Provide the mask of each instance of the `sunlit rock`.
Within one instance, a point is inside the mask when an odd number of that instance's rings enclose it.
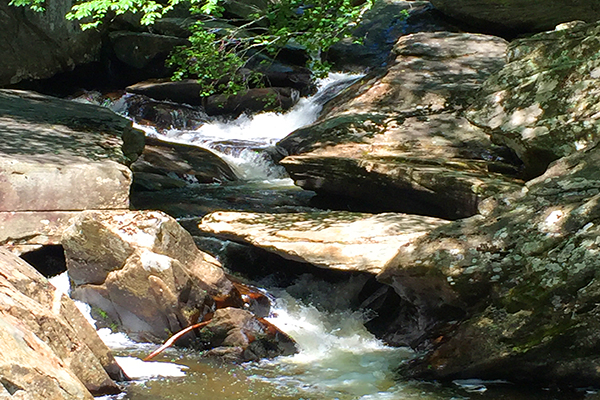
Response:
[[[518,163],[506,148],[494,145],[483,130],[473,125],[460,115],[460,111],[470,104],[474,95],[486,78],[503,67],[507,42],[499,38],[482,35],[437,32],[415,34],[401,37],[394,48],[395,60],[382,76],[367,76],[325,105],[323,116],[314,124],[297,130],[277,144],[291,155],[281,162],[298,185],[343,204],[347,201],[356,203],[357,211],[396,211],[429,215],[450,219],[474,215],[482,199],[496,193],[518,187],[522,184],[514,177],[518,172]]]
[[[174,219],[160,212],[150,211],[131,212],[127,211],[82,212],[65,232],[63,240],[69,275],[74,285],[72,297],[88,303],[102,322],[124,331],[134,339],[159,342],[167,339],[173,334],[199,321],[204,315],[215,310],[215,302],[236,306],[242,306],[240,295],[225,275],[221,267],[215,259],[197,249],[192,238]]]
[[[426,350],[425,356],[409,365],[404,372],[413,376],[437,379],[488,378],[574,386],[598,385],[600,381],[598,366],[600,362],[598,303],[600,296],[598,265],[600,250],[598,219],[600,215],[600,151],[597,146],[556,161],[541,177],[527,183],[523,190],[489,199],[485,214],[445,225],[416,240],[411,246],[404,246],[377,278],[382,282],[392,285],[400,296],[415,307],[414,319],[421,321],[422,336],[414,346]]]
[[[109,350],[70,298],[60,292],[32,267],[6,250],[0,248],[0,327],[0,353],[0,396],[4,390],[15,396],[18,391],[30,398],[52,397],[59,398],[91,398],[90,392],[96,395],[121,392],[112,379],[121,380],[127,379]]]
[[[200,231],[222,238],[250,244],[281,256],[286,259],[308,263],[323,268],[376,273],[393,258],[400,247],[410,243],[431,230],[449,222],[442,219],[413,215],[386,213],[377,215],[354,213],[320,211],[322,212],[268,214],[236,212],[215,212],[206,216],[199,225]]]
[[[130,121],[105,108],[89,104],[76,103],[31,92],[14,90],[0,90],[0,127],[2,131],[0,142],[0,244],[16,247],[23,245],[56,244],[72,212],[88,209],[127,209],[129,205],[129,190],[131,182],[131,172],[127,166],[138,157],[144,146],[144,132],[133,129]]]
[[[467,113],[467,118],[490,134],[495,142],[505,144],[513,149],[525,163],[529,178],[542,174],[549,163],[559,158],[595,145],[599,141],[600,127],[600,63],[597,56],[600,51],[600,24],[576,25],[572,28],[538,34],[530,38],[520,39],[511,43],[508,50],[508,63],[501,71],[491,77],[482,87],[481,94]]]

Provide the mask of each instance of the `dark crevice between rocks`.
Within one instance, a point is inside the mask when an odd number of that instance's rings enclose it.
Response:
[[[313,282],[322,281],[344,292],[339,294],[350,299],[349,304],[351,309],[361,311],[365,317],[365,327],[378,338],[392,346],[415,346],[423,341],[423,322],[416,307],[399,297],[392,287],[378,282],[375,276],[368,273],[320,268],[308,263],[289,260],[260,248],[245,244],[220,239],[206,235],[207,236],[194,236],[195,242],[200,249],[216,257],[228,271],[240,279],[273,287],[288,288],[299,282]],[[329,311],[335,311],[335,293],[330,293],[331,304],[320,304],[310,293],[306,299],[317,307]],[[444,310],[445,320],[455,317],[456,310]],[[357,283],[348,285],[351,281]]]
[[[36,250],[22,254],[20,257],[35,268],[40,273],[47,278],[61,274],[67,270],[63,246],[59,245],[48,245]]]

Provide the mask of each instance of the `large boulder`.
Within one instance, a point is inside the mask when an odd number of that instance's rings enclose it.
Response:
[[[0,90],[0,126],[2,130],[0,143],[0,243],[13,245],[26,244],[32,241],[43,244],[46,236],[51,243],[60,235],[69,214],[75,211],[89,209],[125,209],[129,207],[129,192],[132,176],[127,166],[138,157],[144,147],[144,133],[131,127],[131,122],[105,108],[58,99],[31,92],[12,90]]]
[[[36,398],[44,392],[58,398],[91,398],[90,392],[96,395],[119,392],[120,390],[113,380],[124,380],[126,376],[118,365],[110,352],[70,298],[60,292],[32,267],[3,248],[0,248],[0,268],[2,272],[0,279],[0,333],[3,358],[0,364],[0,377],[4,389],[17,391],[22,390],[31,398]]]
[[[237,175],[227,163],[211,151],[192,145],[166,142],[155,138],[148,138],[142,155],[131,167],[134,174],[134,186],[139,189],[146,190],[158,190],[176,187],[183,187],[190,183],[210,183],[232,181],[238,180]]]
[[[496,143],[505,144],[513,149],[525,163],[529,178],[542,174],[550,162],[579,150],[594,146],[600,138],[600,61],[597,55],[600,51],[600,23],[585,25],[580,25],[567,29],[543,33],[527,38],[513,41],[508,48],[508,62],[503,69],[486,81],[482,88],[480,96],[467,113],[467,118],[473,123],[485,129]]]
[[[459,114],[471,103],[474,94],[488,76],[503,67],[507,42],[492,36],[439,32],[414,34],[402,37],[394,48],[396,59],[383,76],[368,76],[325,105],[322,117],[314,124],[296,131],[277,144],[291,155],[280,161],[298,185],[324,196],[357,200],[363,208],[424,214],[453,219],[474,215],[481,199],[504,190],[517,188],[521,183],[513,177],[519,170],[513,163],[510,152],[493,144],[483,130],[470,123]]]
[[[17,83],[23,80],[48,78],[58,73],[72,70],[75,66],[98,60],[101,48],[101,35],[95,30],[81,31],[78,22],[65,20],[65,15],[71,8],[73,2],[66,0],[53,0],[44,2],[45,11],[38,13],[24,7],[11,6],[8,2],[1,2],[0,7],[0,25],[3,29],[0,33],[0,87]]]
[[[65,231],[62,242],[64,248],[70,278],[74,285],[72,297],[88,303],[97,314],[105,316],[109,325],[114,324],[135,340],[159,342],[166,340],[173,334],[199,321],[207,314],[214,311],[216,304],[223,305],[242,306],[240,295],[215,259],[197,249],[191,236],[172,218],[160,212],[152,211],[87,211],[80,214]]]
[[[235,212],[215,212],[204,217],[199,226],[200,231],[225,239],[251,244],[277,254],[286,259],[312,264],[319,267],[377,274],[394,257],[400,247],[407,244],[431,230],[448,222],[435,218],[412,215],[385,213],[377,215],[342,212],[324,212],[267,214]]]
[[[579,387],[600,385],[599,319],[600,277],[598,272],[600,197],[600,150],[597,146],[556,161],[545,174],[527,183],[525,189],[489,200],[484,214],[443,226],[403,248],[378,277],[381,282],[392,285],[400,296],[414,307],[413,319],[421,320],[422,335],[413,345],[425,350],[424,357],[412,362],[403,372],[422,378],[445,379],[479,378],[486,379],[502,379]]]
[[[600,9],[596,0],[540,0],[536,1],[520,0],[430,0],[434,7],[451,17],[461,20],[467,25],[474,27],[486,32],[514,35],[519,33],[538,32],[552,29],[559,24],[575,20],[580,20],[588,22],[594,22],[600,19]]]

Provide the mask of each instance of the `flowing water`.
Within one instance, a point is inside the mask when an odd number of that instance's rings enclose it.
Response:
[[[269,320],[297,341],[299,350],[296,355],[236,365],[221,363],[205,359],[195,352],[170,348],[152,362],[142,362],[143,358],[156,348],[154,344],[132,342],[126,336],[101,329],[99,334],[114,351],[119,362],[133,381],[126,384],[124,392],[117,396],[104,396],[104,400],[130,399],[137,400],[171,399],[182,400],[200,399],[223,400],[286,399],[293,400],[402,400],[406,399],[443,400],[473,399],[540,400],[544,399],[569,400],[582,398],[595,399],[595,392],[584,390],[574,394],[555,391],[518,388],[504,382],[458,381],[444,386],[432,382],[399,381],[395,374],[395,367],[415,356],[409,349],[386,346],[363,327],[366,315],[350,309],[346,296],[355,293],[357,283],[350,280],[342,284],[332,284],[302,275],[296,283],[285,288],[272,287],[267,281],[262,283],[273,299],[272,311]],[[264,198],[284,188],[298,191],[283,170],[266,160],[257,149],[266,149],[294,130],[314,121],[325,101],[337,90],[353,81],[357,76],[335,75],[322,83],[320,92],[311,98],[301,100],[288,114],[267,113],[251,117],[243,116],[232,122],[214,122],[192,131],[172,130],[161,132],[143,126],[147,134],[175,142],[190,143],[210,149],[234,166],[247,192],[266,191]],[[64,274],[52,280],[54,284],[68,293],[68,279]],[[216,191],[226,188],[205,185],[200,192],[217,196]],[[122,103],[116,102],[112,108],[123,112]],[[85,305],[80,304],[83,311],[89,315]]]

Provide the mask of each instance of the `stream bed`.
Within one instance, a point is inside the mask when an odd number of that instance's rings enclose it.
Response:
[[[292,284],[281,288],[267,280],[251,283],[264,289],[273,302],[268,320],[297,341],[300,350],[296,355],[240,364],[228,364],[206,359],[195,351],[170,348],[151,362],[140,361],[156,348],[155,344],[132,342],[122,334],[113,334],[105,328],[98,332],[118,357],[118,361],[133,380],[125,384],[123,393],[116,396],[103,396],[102,400],[150,400],[165,399],[184,400],[199,399],[222,400],[286,399],[293,400],[397,400],[412,399],[437,400],[479,399],[532,400],[594,400],[600,398],[594,390],[583,389],[566,393],[550,389],[516,387],[507,382],[457,381],[443,385],[434,382],[398,381],[396,367],[416,356],[410,349],[387,346],[367,331],[363,324],[370,317],[349,307],[345,294],[356,293],[352,279],[342,283],[332,284],[308,275],[302,275]],[[175,215],[181,222],[201,216],[188,212],[184,205],[194,204],[193,211],[206,208],[206,212],[216,209],[275,212],[305,211],[313,207],[310,201],[313,194],[295,187],[283,169],[260,156],[260,149],[266,149],[296,129],[314,122],[322,106],[335,93],[359,77],[339,74],[321,83],[319,92],[311,98],[303,99],[290,111],[284,114],[267,113],[251,117],[243,116],[232,122],[214,122],[192,131],[174,130],[159,132],[148,127],[141,127],[151,136],[170,141],[197,145],[209,149],[227,161],[241,178],[239,182],[224,184],[195,184],[160,195],[165,202],[183,204]],[[138,193],[136,200],[138,209],[157,200],[153,193]],[[52,281],[68,293],[68,279],[63,276]],[[112,109],[123,112],[116,101]]]

